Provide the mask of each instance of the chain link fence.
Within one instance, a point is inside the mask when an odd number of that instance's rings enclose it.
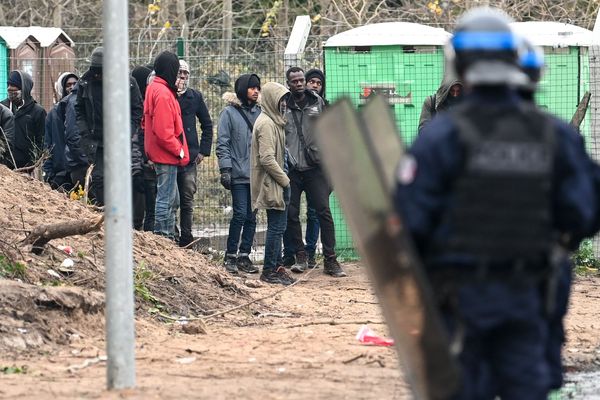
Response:
[[[219,40],[192,40],[184,42],[172,37],[161,40],[138,40],[133,37],[130,45],[131,67],[149,64],[160,51],[169,50],[179,54],[189,63],[191,70],[189,86],[201,92],[208,106],[214,127],[213,150],[210,157],[205,158],[198,170],[198,189],[195,200],[194,219],[194,235],[200,239],[198,248],[218,254],[224,252],[232,210],[230,193],[220,186],[217,159],[214,152],[219,114],[226,104],[222,97],[225,92],[232,91],[235,79],[243,73],[257,73],[263,82],[274,81],[285,84],[283,54],[288,38],[240,39],[227,42]],[[386,96],[395,114],[400,132],[406,144],[410,144],[417,135],[419,119],[425,99],[437,91],[444,75],[444,55],[443,46],[416,44],[385,46],[343,45],[323,48],[326,37],[310,36],[300,66],[305,69],[320,68],[327,72],[326,97],[330,102],[347,95],[359,109],[373,92]],[[598,105],[595,96],[600,90],[598,47],[579,46],[554,47],[544,47],[547,64],[537,97],[538,104],[566,120],[570,120],[585,92],[591,90],[592,100],[587,115],[581,125],[581,132],[585,136],[588,149],[595,159],[600,160]],[[337,249],[341,259],[352,259],[357,257],[350,234],[334,194],[331,201],[336,230]],[[76,73],[82,74],[88,67],[88,58],[94,48],[102,44],[99,38],[75,44],[75,57],[70,64]],[[266,228],[266,216],[259,212],[253,257],[255,261],[261,260]],[[35,83],[36,87],[52,91],[53,83],[45,74]],[[600,254],[600,241],[594,242],[595,255]],[[303,202],[301,216],[305,219],[307,206]],[[223,46],[228,46],[230,56],[224,57]],[[50,64],[57,61],[45,59],[44,64]]]

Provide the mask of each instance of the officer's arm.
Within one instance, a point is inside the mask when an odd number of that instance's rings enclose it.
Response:
[[[581,240],[586,237],[591,236],[598,231],[600,219],[598,205],[598,190],[600,190],[600,174],[586,153],[582,137],[564,125],[559,128],[558,133],[557,159],[555,168],[556,174],[553,197],[555,223],[559,232],[566,234],[571,239],[570,247],[576,248]]]

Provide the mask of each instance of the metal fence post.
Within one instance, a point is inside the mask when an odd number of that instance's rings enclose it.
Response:
[[[120,0],[105,0],[104,5],[103,21],[104,49],[103,74],[103,96],[105,183],[105,222],[106,307],[107,375],[107,386],[109,390],[135,387],[135,353],[132,236],[131,144],[128,23],[128,2]]]
[[[177,40],[177,56],[181,59],[185,58],[185,39],[182,37],[178,37]]]
[[[285,71],[292,66],[299,66],[306,44],[312,24],[309,16],[306,15],[302,16],[297,16],[284,53],[284,65]]]

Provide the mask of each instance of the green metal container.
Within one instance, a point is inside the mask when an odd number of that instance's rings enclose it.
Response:
[[[9,67],[9,51],[7,46],[4,40],[0,38],[0,100],[7,98],[7,87],[6,83],[8,79]]]
[[[324,45],[324,62],[327,82],[326,89],[326,98],[331,101],[348,96],[357,107],[361,107],[372,93],[379,93],[387,97],[389,104],[393,109],[399,129],[405,143],[410,144],[416,136],[418,123],[423,101],[437,90],[443,77],[444,67],[443,47],[451,35],[441,28],[435,28],[413,23],[395,22],[368,25],[350,30],[331,37]],[[336,229],[336,251],[341,259],[352,259],[357,257],[352,238],[335,195],[329,199]]]

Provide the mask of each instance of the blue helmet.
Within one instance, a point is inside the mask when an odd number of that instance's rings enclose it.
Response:
[[[450,41],[450,50],[447,54],[453,59],[449,60],[453,65],[459,77],[469,84],[474,85],[519,85],[524,83],[528,80],[519,67],[519,57],[522,50],[522,43],[520,37],[513,32],[509,24],[513,20],[500,10],[486,7],[472,9],[462,16]]]
[[[524,49],[520,57],[519,62],[520,66],[529,79],[530,86],[534,88],[540,80],[545,63],[544,58],[544,53],[542,49],[534,45],[527,39],[523,37],[523,47]]]

